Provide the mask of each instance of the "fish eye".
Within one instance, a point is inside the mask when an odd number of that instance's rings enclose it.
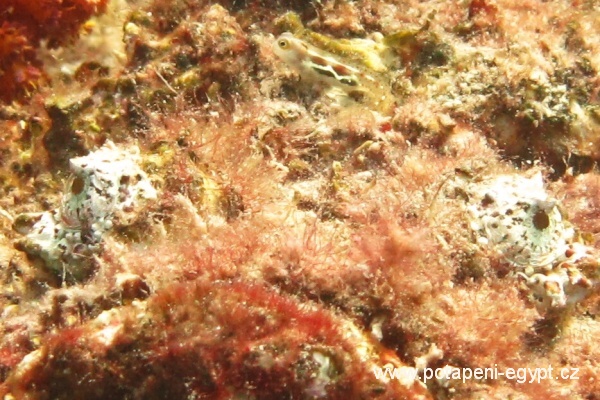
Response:
[[[287,49],[289,46],[289,41],[286,39],[279,39],[278,42],[278,46],[282,49]]]

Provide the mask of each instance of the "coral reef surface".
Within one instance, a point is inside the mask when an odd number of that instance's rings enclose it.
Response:
[[[5,1],[0,6],[0,397],[7,399],[600,399],[600,185],[600,5],[597,1],[537,0],[402,1],[119,0]]]

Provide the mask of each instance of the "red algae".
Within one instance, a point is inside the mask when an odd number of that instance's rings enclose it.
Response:
[[[405,387],[395,382],[384,385],[376,380],[370,368],[380,362],[382,355],[380,347],[366,336],[360,334],[333,313],[312,304],[302,304],[289,297],[256,285],[197,282],[168,288],[160,292],[145,306],[129,306],[115,312],[107,312],[81,327],[47,335],[43,346],[21,363],[4,385],[4,390],[19,398],[127,398],[131,396],[147,398],[206,398],[225,399],[241,395],[275,399],[315,397],[330,398],[393,398],[424,399],[429,398],[421,386]]]
[[[42,40],[47,41],[47,46],[53,48],[65,43],[78,35],[81,25],[93,15],[100,13],[106,8],[107,0],[75,0],[65,1],[53,0],[44,2],[25,0],[5,0],[0,6],[0,68],[1,72],[0,77],[0,99],[7,102],[31,93],[39,84],[43,74],[43,68],[41,62],[37,59],[36,51]]]

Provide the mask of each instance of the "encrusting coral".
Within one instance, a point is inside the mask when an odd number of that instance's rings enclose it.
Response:
[[[21,99],[0,107],[0,390],[3,399],[233,399],[364,399],[596,398],[600,392],[600,352],[593,339],[600,334],[600,241],[599,114],[600,10],[594,2],[477,0],[459,3],[423,1],[189,1],[181,0],[44,2],[10,1],[0,5],[0,61],[3,100]],[[576,372],[577,380],[555,375],[550,379],[458,379],[453,373],[480,368],[543,370]],[[86,34],[72,44],[87,17],[105,10],[106,14],[85,24]],[[428,367],[449,375],[428,377]]]

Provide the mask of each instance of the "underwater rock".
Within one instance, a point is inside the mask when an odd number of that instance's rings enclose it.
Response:
[[[64,392],[74,399],[128,398],[132,396],[153,399],[211,398],[216,399],[247,398],[278,399],[287,398],[310,399],[336,399],[343,395],[349,398],[428,400],[432,398],[423,385],[416,380],[402,382],[392,379],[377,379],[371,369],[386,364],[403,366],[402,362],[352,323],[327,310],[259,286],[240,283],[193,282],[173,286],[162,291],[151,299],[101,313],[98,317],[79,327],[46,336],[41,347],[25,356],[7,380],[6,391],[15,398],[46,396],[57,399],[65,398]],[[61,367],[75,364],[78,369]],[[90,380],[101,384],[89,385]]]

